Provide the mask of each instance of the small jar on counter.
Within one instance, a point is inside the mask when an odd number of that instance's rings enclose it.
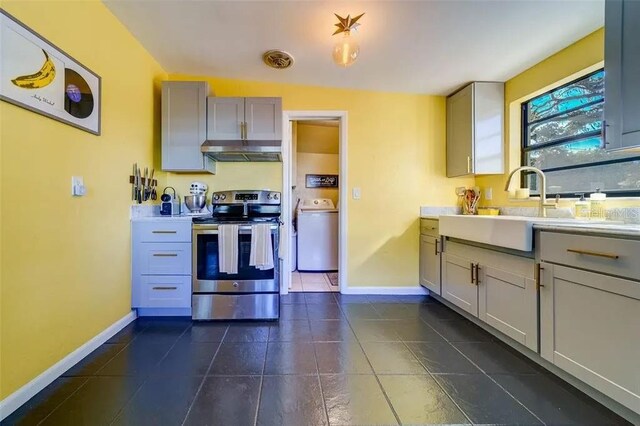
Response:
[[[601,192],[599,188],[597,188],[595,193],[592,193],[589,198],[590,200],[590,218],[594,220],[606,220],[606,210],[605,206],[606,200],[606,194]]]

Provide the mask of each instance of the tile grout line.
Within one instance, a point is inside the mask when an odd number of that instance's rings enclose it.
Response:
[[[189,415],[205,382],[207,379],[214,362],[219,351],[229,330],[229,325],[227,325],[225,332],[212,358],[200,384],[186,413],[184,419],[180,425],[184,426]]]
[[[309,327],[312,347],[313,347],[315,361],[316,367],[316,375],[317,381],[319,385],[320,391],[320,395],[327,425],[330,425],[328,410],[326,406],[326,400],[325,402],[324,392],[320,375],[319,369],[319,365],[316,347],[316,343],[314,339],[312,330],[311,329],[311,318],[309,317],[307,300],[305,295],[305,305],[307,312],[307,320]]]
[[[269,324],[268,328],[267,339],[266,343],[264,359],[263,360],[263,364],[260,376],[259,392],[258,393],[257,405],[254,420],[254,425],[257,425],[260,407],[261,405],[261,400],[264,383],[264,379],[267,359],[269,348],[269,340],[271,332],[271,327]]]
[[[446,343],[450,345],[453,349],[459,353],[487,377],[495,384],[514,400],[519,404],[528,412],[534,416],[542,425],[545,425],[545,422],[541,420],[538,416],[510,393],[474,362],[454,345],[452,342],[447,339],[437,330],[429,324],[420,316],[420,320],[432,329],[445,340]],[[434,379],[439,386],[449,395],[440,384],[434,377]],[[465,411],[462,412],[468,417]]]
[[[41,424],[48,418],[62,405],[73,396],[82,388],[88,383],[91,378],[96,377],[97,373],[103,369],[111,360],[130,345],[133,340],[143,331],[150,326],[143,327],[138,333],[135,333],[134,337],[124,345],[122,349],[100,367],[93,375],[89,376],[82,376],[87,378],[82,384],[62,401],[51,410],[44,418],[37,423],[37,426]],[[58,380],[61,376],[55,379]]]

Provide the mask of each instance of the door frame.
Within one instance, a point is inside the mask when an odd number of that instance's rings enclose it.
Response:
[[[291,255],[290,251],[291,239],[290,233],[292,226],[292,199],[291,194],[292,178],[291,174],[292,138],[290,121],[309,120],[316,120],[320,121],[333,120],[339,120],[339,224],[338,263],[339,291],[344,294],[348,288],[347,279],[347,212],[348,208],[347,173],[347,136],[348,120],[346,111],[283,111],[282,170],[282,215],[284,224],[281,237],[285,243],[280,245],[285,248],[282,255],[281,294],[288,294],[291,277]]]

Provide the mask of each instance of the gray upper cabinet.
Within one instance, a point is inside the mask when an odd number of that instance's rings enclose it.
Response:
[[[206,100],[208,105],[207,120],[207,139],[219,141],[280,141],[282,137],[282,105],[281,98],[267,97],[251,97],[247,98],[223,97],[210,97]]]
[[[454,177],[467,175],[498,174],[504,173],[504,141],[503,137],[504,117],[504,84],[491,82],[474,82],[447,98],[447,177]]]
[[[162,83],[162,171],[191,172],[202,171],[215,172],[215,164],[205,157],[200,151],[200,147],[206,139],[206,100],[209,93],[209,85],[205,82],[166,81]]]
[[[640,24],[640,2],[633,0],[607,0],[605,4],[605,108],[606,132],[605,141],[608,150],[617,150],[635,147],[640,147]]]

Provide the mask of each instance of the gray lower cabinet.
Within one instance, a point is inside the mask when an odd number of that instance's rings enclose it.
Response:
[[[478,316],[478,287],[475,283],[474,272],[475,265],[470,259],[445,252],[442,256],[442,297],[462,309],[475,316]]]
[[[542,278],[540,293],[541,331],[541,353],[542,357],[634,411],[640,414],[640,282],[554,264],[543,262],[541,274]]]
[[[441,269],[439,247],[439,237],[436,237],[428,235],[421,235],[420,250],[420,284],[430,291],[438,295],[441,295],[440,280],[440,273]]]
[[[205,82],[165,81],[162,85],[162,99],[161,152],[162,170],[177,172],[199,172],[206,171],[215,174],[215,163],[203,155],[200,149],[202,143],[206,140],[207,124],[206,102],[209,91],[209,85]]]
[[[513,269],[508,271],[494,267],[479,265],[478,270],[478,280],[479,300],[478,304],[479,318],[486,323],[519,343],[534,351],[538,352],[538,321],[536,280],[519,273],[514,273]],[[523,262],[522,260],[514,259],[515,262]]]
[[[640,146],[640,3],[636,0],[606,0],[605,5],[605,96],[606,143],[607,149],[614,150]]]
[[[207,140],[224,141],[230,142],[243,140],[250,141],[280,141],[282,137],[282,98],[270,97],[208,97],[207,102]]]

